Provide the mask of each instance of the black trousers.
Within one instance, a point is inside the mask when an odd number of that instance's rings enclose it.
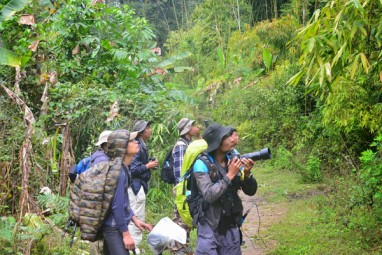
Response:
[[[130,254],[129,250],[125,249],[123,241],[123,237],[121,232],[119,231],[118,227],[115,227],[103,226],[104,246],[104,255],[128,255]]]

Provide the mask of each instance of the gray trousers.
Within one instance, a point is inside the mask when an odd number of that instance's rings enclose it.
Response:
[[[194,255],[241,255],[240,241],[240,237],[239,228],[235,227],[228,229],[225,235],[219,234],[217,230],[213,231],[207,223],[203,225],[199,223],[197,229],[197,247]]]

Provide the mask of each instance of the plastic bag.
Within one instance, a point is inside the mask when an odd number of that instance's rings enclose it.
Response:
[[[175,246],[175,241],[185,245],[187,237],[186,230],[182,228],[167,217],[160,220],[155,226],[149,234],[147,238],[148,245],[154,254],[157,255],[164,251],[167,248],[171,248]]]

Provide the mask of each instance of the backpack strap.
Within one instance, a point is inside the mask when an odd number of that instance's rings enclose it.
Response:
[[[216,166],[209,158],[207,154],[207,153],[204,152],[202,153],[198,156],[198,159],[202,160],[202,161],[207,167],[209,171],[214,170],[211,168],[215,168]]]
[[[192,226],[197,227],[198,222],[202,219],[204,215],[204,211],[208,209],[209,204],[205,201],[203,197],[199,192],[196,181],[195,177],[193,175],[193,166],[196,160],[195,160],[191,167],[188,171],[190,176],[189,183],[189,190],[191,191],[191,195],[189,200],[188,202],[190,207],[190,202],[193,200],[197,205],[197,211],[192,217]],[[206,153],[202,153],[196,158],[201,160],[207,167],[209,171],[212,171],[212,169],[216,168],[215,164],[209,159]],[[184,191],[185,189],[185,183],[184,185]]]
[[[187,140],[186,142],[183,138],[179,138],[175,144],[172,149],[172,152],[173,154],[176,147],[177,146],[182,145],[186,145],[186,146],[188,145]]]

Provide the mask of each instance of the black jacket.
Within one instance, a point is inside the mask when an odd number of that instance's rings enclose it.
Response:
[[[146,194],[147,194],[148,190],[148,182],[151,176],[151,170],[147,169],[145,165],[147,164],[149,160],[148,151],[146,146],[141,139],[136,139],[138,142],[140,149],[139,153],[135,155],[130,168],[132,180],[131,186],[135,196],[139,191],[142,185]]]

